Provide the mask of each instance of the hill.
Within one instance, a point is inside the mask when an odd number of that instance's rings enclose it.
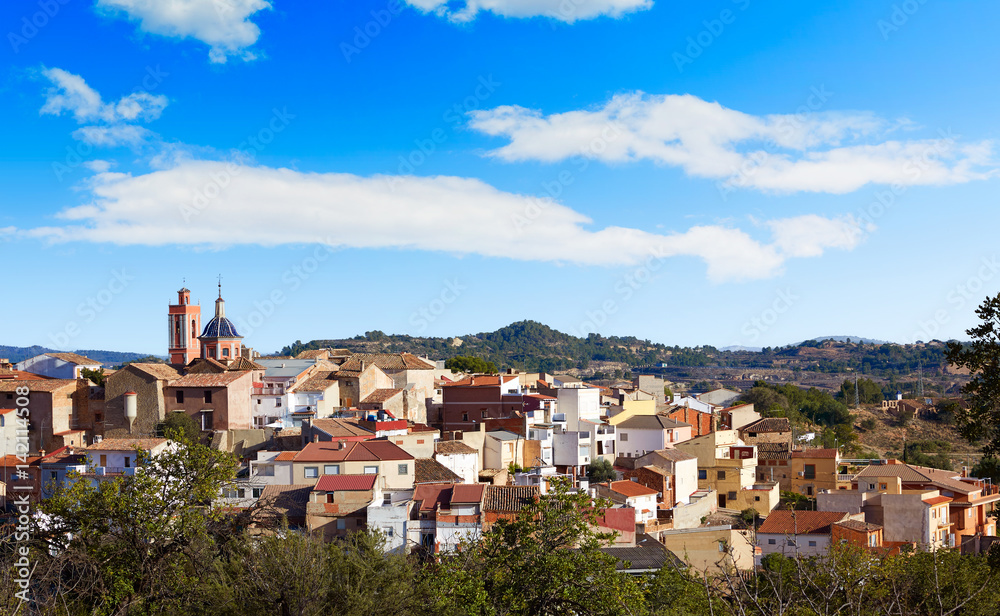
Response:
[[[71,351],[99,362],[108,367],[114,367],[133,360],[150,357],[149,354],[88,349]],[[36,345],[28,347],[6,346],[0,345],[0,357],[9,359],[13,364],[40,354],[60,351]]]

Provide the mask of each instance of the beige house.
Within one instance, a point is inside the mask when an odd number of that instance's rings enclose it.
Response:
[[[322,477],[328,475],[354,475],[371,474],[378,475],[380,489],[388,491],[413,489],[415,472],[414,457],[393,443],[385,440],[371,440],[350,442],[341,441],[308,443],[301,451],[296,454],[292,462],[292,472],[293,482],[297,484],[315,483]]]
[[[183,412],[195,419],[203,430],[245,430],[251,428],[251,396],[253,381],[253,373],[249,371],[229,371],[222,373],[213,373],[191,374],[170,382],[165,388],[166,412]]]
[[[720,430],[676,445],[677,449],[690,453],[698,458],[698,489],[710,489],[718,492],[718,507],[739,510],[751,508],[765,514],[776,506],[780,497],[778,484],[774,482],[760,482],[756,480],[757,455],[755,447],[746,445],[739,439],[736,430]]]
[[[727,525],[663,531],[660,535],[660,542],[681,560],[698,572],[716,573],[722,570],[732,571],[736,570],[747,571],[753,569],[755,548],[750,531],[737,530]]]
[[[823,449],[818,448],[795,451],[791,451],[791,481],[792,491],[808,496],[813,497],[821,491],[831,491],[839,489],[848,489],[851,485],[849,479],[838,483],[838,474],[840,459],[838,449],[829,448]]]
[[[175,368],[165,364],[151,363],[132,363],[105,377],[105,412],[101,422],[95,416],[95,427],[99,429],[101,434],[108,437],[141,436],[151,436],[155,434],[156,425],[165,419],[166,413],[165,389],[166,385],[182,377]],[[130,427],[125,412],[125,392],[136,392],[137,417]]]

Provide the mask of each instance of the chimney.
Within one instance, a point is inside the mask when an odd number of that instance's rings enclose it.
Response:
[[[312,437],[312,442],[314,443],[318,443],[319,441],[319,435],[317,434],[313,434]]]
[[[346,447],[346,442],[343,440],[339,440],[338,443],[338,449],[341,450],[345,449]]]

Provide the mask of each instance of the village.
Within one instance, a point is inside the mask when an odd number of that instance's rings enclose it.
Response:
[[[457,374],[437,360],[405,353],[360,353],[334,348],[304,351],[293,357],[262,356],[247,345],[226,313],[221,284],[212,317],[202,326],[201,305],[191,304],[191,291],[183,287],[168,308],[168,363],[129,363],[116,370],[74,353],[53,352],[0,366],[0,438],[4,455],[0,473],[0,501],[8,514],[27,499],[36,504],[76,481],[95,485],[142,473],[142,462],[178,446],[162,428],[180,415],[196,428],[198,440],[239,460],[238,476],[212,503],[227,512],[259,512],[261,520],[280,517],[288,527],[338,542],[359,531],[380,531],[389,552],[433,558],[457,549],[560,485],[606,504],[597,520],[598,529],[614,536],[606,550],[630,573],[650,572],[679,562],[695,571],[756,570],[767,555],[823,556],[834,546],[850,545],[882,555],[960,547],[962,553],[984,553],[995,539],[998,486],[971,475],[967,467],[955,472],[918,466],[894,459],[849,459],[837,448],[814,447],[782,417],[765,417],[733,390],[717,389],[695,395],[667,395],[663,378],[646,374],[608,388],[565,375],[504,370],[497,374]],[[87,379],[92,371],[103,371],[102,386]],[[885,407],[907,403],[888,399]]]

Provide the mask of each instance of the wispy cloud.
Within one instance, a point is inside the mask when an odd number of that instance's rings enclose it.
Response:
[[[136,146],[153,138],[156,134],[134,122],[149,122],[158,118],[169,103],[167,97],[143,91],[132,93],[112,102],[104,102],[100,94],[88,85],[82,77],[59,68],[44,68],[41,74],[53,84],[45,93],[45,101],[40,110],[41,114],[61,115],[65,112],[71,114],[79,124],[90,124],[74,131],[73,138],[91,145],[109,147],[123,145]]]
[[[888,135],[911,124],[905,120],[888,120],[867,112],[831,112],[758,116],[744,113],[689,95],[648,95],[640,92],[615,96],[601,108],[544,115],[541,111],[515,106],[504,106],[470,113],[471,127],[486,134],[509,139],[509,143],[489,153],[507,161],[532,160],[554,162],[578,155],[614,164],[646,160],[683,169],[687,175],[732,183],[736,187],[783,193],[803,192],[850,193],[868,184],[931,185],[955,184],[990,177],[998,170],[991,141],[964,143],[952,137],[920,139],[887,139]]]
[[[89,184],[90,202],[61,212],[65,224],[27,230],[19,234],[56,242],[81,241],[126,245],[265,246],[302,243],[322,243],[359,248],[408,249],[535,261],[559,262],[589,266],[632,266],[652,258],[693,257],[705,262],[708,277],[715,282],[766,278],[779,274],[788,257],[818,256],[828,248],[852,249],[862,237],[845,232],[853,221],[818,217],[769,221],[773,241],[764,243],[743,230],[729,226],[704,225],[661,235],[625,226],[593,229],[590,218],[561,204],[499,190],[479,180],[459,177],[362,176],[333,173],[304,173],[286,169],[201,160],[184,160],[171,168],[138,175],[110,172],[96,173]],[[792,238],[789,234],[812,225],[821,231]],[[518,224],[527,211],[540,211],[529,224]],[[846,229],[831,242],[830,228]]]
[[[125,14],[130,20],[138,22],[138,28],[143,32],[182,39],[191,37],[209,45],[209,58],[212,63],[225,63],[230,56],[248,61],[258,57],[250,48],[259,40],[260,28],[249,19],[253,14],[271,7],[270,1],[262,0],[97,0],[97,7],[112,15]]]
[[[491,12],[499,16],[510,18],[546,17],[568,23],[605,16],[617,18],[627,13],[648,9],[653,6],[653,0],[466,0],[457,2],[450,0],[405,0],[408,4],[425,12],[433,13],[457,22],[467,22],[475,19],[481,11]]]

